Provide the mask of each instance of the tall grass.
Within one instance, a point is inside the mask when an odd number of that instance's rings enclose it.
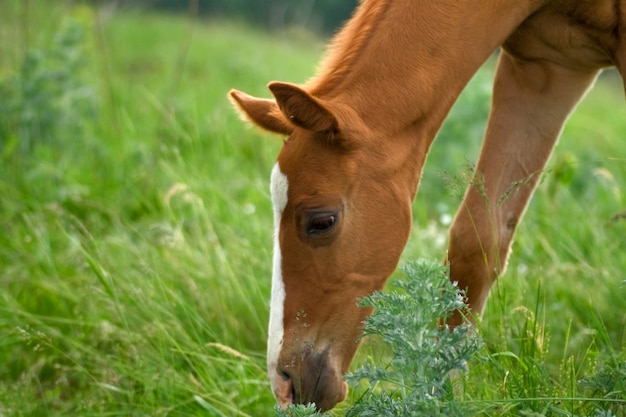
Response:
[[[271,213],[268,192],[268,175],[281,141],[246,128],[231,110],[225,94],[231,86],[265,97],[265,83],[274,79],[300,82],[312,75],[322,50],[322,41],[298,31],[273,36],[236,24],[75,5],[69,2],[9,1],[0,8],[0,266],[0,415],[30,416],[165,415],[271,415],[274,403],[265,373],[264,358],[270,275]],[[601,81],[572,118],[517,237],[509,270],[495,287],[479,332],[485,340],[484,360],[471,365],[464,381],[464,399],[487,403],[485,414],[551,413],[547,398],[571,398],[573,404],[588,395],[624,402],[623,372],[626,293],[624,269],[626,154],[626,108],[612,78]],[[414,206],[415,228],[402,262],[423,257],[440,259],[445,249],[445,231],[459,197],[451,183],[460,182],[476,153],[488,107],[491,67],[487,67],[475,77],[442,131],[426,168],[421,193]],[[355,366],[384,349],[376,342],[367,342]],[[356,387],[335,415],[340,415],[364,393]]]

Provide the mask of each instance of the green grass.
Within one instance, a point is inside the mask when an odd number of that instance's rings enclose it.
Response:
[[[270,279],[272,217],[268,191],[269,172],[282,141],[243,126],[225,96],[232,87],[267,97],[265,86],[271,80],[301,82],[312,76],[324,46],[318,38],[299,32],[271,35],[234,23],[212,22],[120,10],[113,13],[57,2],[12,0],[0,7],[0,231],[0,416],[199,415],[270,415],[274,404],[265,372],[265,345]],[[626,309],[626,220],[617,215],[626,211],[626,111],[621,84],[613,77],[606,77],[593,89],[569,122],[518,234],[508,270],[495,287],[480,329],[487,347],[465,377],[464,400],[482,403],[486,415],[517,415],[524,410],[549,410],[550,402],[538,398],[626,397],[624,392],[611,394],[577,381],[624,361]],[[488,108],[492,68],[488,66],[477,75],[442,130],[426,167],[422,187],[414,206],[414,229],[402,261],[444,256],[447,223],[460,199],[455,186],[467,173],[467,162],[476,157]],[[383,348],[372,341],[361,348],[355,367]],[[362,395],[355,389],[335,414],[340,415]]]

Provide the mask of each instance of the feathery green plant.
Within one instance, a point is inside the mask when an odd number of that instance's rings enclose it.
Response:
[[[277,417],[324,417],[329,414],[324,413],[320,413],[316,408],[315,403],[305,404],[299,404],[297,405],[291,404],[284,410],[278,406],[275,407]]]
[[[452,329],[439,323],[441,319],[448,318],[453,312],[464,308],[463,294],[455,284],[450,282],[446,268],[432,261],[419,260],[403,267],[408,279],[395,281],[395,286],[401,290],[388,293],[378,292],[362,300],[361,306],[374,308],[375,312],[365,322],[365,336],[376,335],[392,349],[392,357],[389,363],[375,363],[371,360],[346,378],[354,385],[367,380],[370,388],[346,415],[351,416],[404,416],[467,415],[455,403],[450,376],[452,372],[464,372],[468,362],[481,346],[479,339],[473,334],[469,325],[465,324]]]

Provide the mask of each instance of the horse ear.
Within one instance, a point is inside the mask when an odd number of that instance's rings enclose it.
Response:
[[[331,111],[326,108],[320,101],[310,95],[304,90],[293,84],[277,82],[272,82],[268,86],[276,99],[278,106],[286,118],[292,123],[305,129],[317,132],[334,132],[338,130],[338,124],[337,120]]]
[[[287,121],[274,100],[261,99],[250,96],[242,92],[232,89],[229,93],[229,97],[234,106],[238,109],[245,120],[255,124],[260,127],[274,133],[288,135],[293,131],[293,126]]]

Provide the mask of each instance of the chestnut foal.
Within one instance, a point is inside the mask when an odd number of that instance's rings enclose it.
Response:
[[[568,115],[604,67],[615,66],[626,77],[626,0],[364,0],[351,20],[335,38],[317,76],[301,87],[277,81],[268,85],[275,99],[257,99],[232,89],[230,96],[247,120],[267,130],[288,136],[271,174],[271,193],[275,218],[273,270],[267,360],[272,389],[280,405],[314,402],[324,411],[346,398],[347,386],[343,378],[356,351],[360,325],[369,312],[357,307],[356,299],[381,289],[397,264],[411,230],[411,205],[418,187],[424,161],[435,136],[454,101],[480,65],[501,45],[492,108],[475,178],[480,187],[469,187],[451,228],[447,259],[452,279],[467,291],[467,300],[474,315],[481,315],[493,281],[504,271],[513,235]],[[504,199],[513,184],[523,184]],[[463,318],[454,316],[449,324],[458,324]]]

